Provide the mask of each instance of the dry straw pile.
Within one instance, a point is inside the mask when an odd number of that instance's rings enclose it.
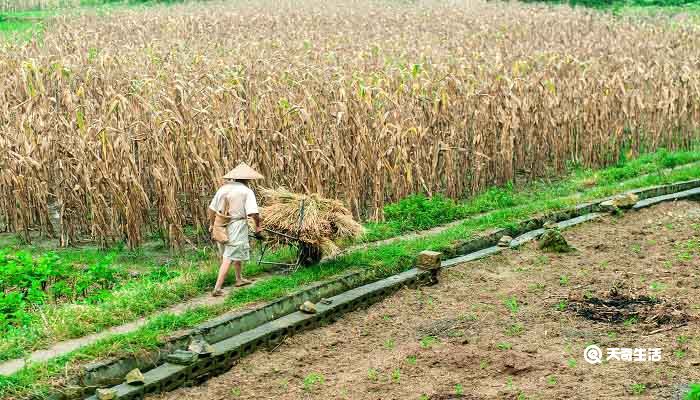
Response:
[[[303,195],[292,193],[285,189],[262,189],[264,205],[261,211],[262,227],[296,238],[306,247],[313,249],[313,253],[327,256],[336,253],[339,248],[336,242],[339,240],[357,238],[364,232],[363,227],[353,219],[351,212],[338,200],[326,199],[316,195]],[[274,244],[283,245],[288,243],[284,236],[272,234],[268,234],[266,239]]]
[[[302,1],[260,1],[197,4],[50,21],[42,41],[0,47],[0,225],[28,236],[30,229],[58,230],[66,242],[87,236],[104,243],[122,239],[137,246],[148,231],[160,231],[173,247],[183,243],[183,226],[206,227],[205,205],[224,171],[244,159],[269,178],[264,184],[344,200],[356,217],[381,218],[382,205],[416,192],[443,193],[456,198],[517,177],[532,178],[551,170],[560,171],[570,162],[593,167],[616,161],[621,151],[635,153],[660,147],[683,148],[697,140],[700,117],[700,33],[696,27],[665,19],[630,20],[577,10],[462,0],[446,2]],[[57,210],[58,223],[51,224],[50,210]]]

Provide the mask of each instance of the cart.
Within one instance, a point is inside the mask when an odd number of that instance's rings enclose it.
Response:
[[[260,254],[258,260],[258,265],[272,265],[282,267],[288,274],[297,271],[300,266],[313,264],[321,260],[321,255],[317,248],[306,245],[300,238],[301,230],[303,226],[304,216],[304,200],[300,201],[299,216],[299,221],[296,236],[266,228],[262,228],[266,235],[271,235],[277,237],[276,243],[285,243],[293,249],[294,257],[294,263],[286,263],[282,262],[265,260],[265,255],[272,246],[271,241],[265,240],[265,238],[256,238],[260,244]]]

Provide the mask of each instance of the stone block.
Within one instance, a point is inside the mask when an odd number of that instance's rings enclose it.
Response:
[[[419,253],[416,261],[416,265],[419,269],[426,270],[433,270],[441,268],[441,261],[442,253],[433,251],[426,250]]]

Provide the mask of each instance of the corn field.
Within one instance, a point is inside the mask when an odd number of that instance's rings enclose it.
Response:
[[[12,12],[28,10],[33,10],[50,9],[64,7],[76,7],[80,5],[80,0],[0,0],[0,12]]]
[[[532,179],[574,164],[593,167],[614,163],[623,151],[627,156],[662,147],[673,149],[690,147],[700,136],[700,28],[660,17],[634,20],[566,8],[460,0],[447,2],[341,1],[258,1],[186,5],[48,20],[43,39],[0,47],[0,229],[17,232],[29,239],[37,234],[59,236],[63,244],[92,239],[103,245],[122,240],[134,247],[155,232],[174,248],[186,242],[185,227],[206,228],[206,204],[226,170],[245,160],[266,176],[265,187],[285,186],[292,190],[342,199],[357,217],[381,219],[383,205],[416,192],[462,197],[518,177]]]

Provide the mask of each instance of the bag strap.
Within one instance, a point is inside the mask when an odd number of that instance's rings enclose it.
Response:
[[[225,218],[229,221],[228,222],[224,224],[216,225],[216,223],[213,225],[220,227],[226,227],[232,223],[234,219],[229,216],[230,206],[228,198],[224,198],[224,203],[223,212],[221,212],[217,211],[216,214],[218,217]]]

